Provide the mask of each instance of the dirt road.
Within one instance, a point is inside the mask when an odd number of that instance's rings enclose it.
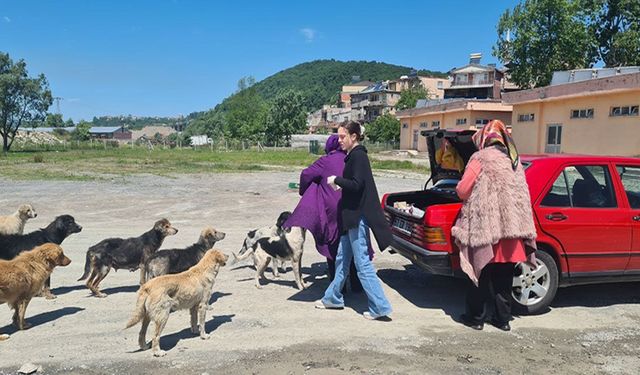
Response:
[[[85,229],[62,243],[73,263],[54,272],[52,285],[58,298],[52,301],[36,298],[27,309],[27,320],[34,328],[15,333],[8,308],[0,306],[0,332],[13,334],[10,340],[0,343],[0,374],[14,374],[23,363],[31,362],[41,366],[46,374],[157,374],[250,373],[273,374],[359,374],[438,374],[442,373],[495,374],[637,374],[640,367],[640,283],[577,287],[560,290],[550,312],[539,316],[516,317],[509,334],[488,326],[480,333],[452,321],[463,309],[464,281],[425,275],[400,256],[382,252],[374,261],[394,310],[391,322],[370,322],[359,315],[367,308],[364,295],[347,295],[347,308],[341,311],[314,310],[313,305],[328,284],[323,260],[315,251],[311,238],[306,243],[302,269],[309,288],[301,292],[294,288],[293,276],[290,270],[258,291],[253,285],[254,270],[246,264],[223,269],[218,276],[212,309],[208,314],[207,330],[213,334],[207,342],[189,334],[187,311],[175,312],[170,318],[160,345],[169,352],[165,358],[154,359],[149,351],[137,352],[137,328],[122,330],[134,307],[138,274],[125,271],[111,272],[102,285],[108,298],[94,299],[77,279],[82,273],[86,248],[102,239],[113,236],[136,236],[149,229],[157,218],[167,217],[181,232],[166,240],[163,247],[182,247],[194,242],[203,226],[210,225],[228,234],[218,247],[228,253],[239,249],[247,230],[274,222],[279,212],[295,208],[298,193],[286,190],[288,182],[297,181],[298,172],[264,172],[256,173],[183,176],[173,178],[145,176],[94,182],[23,182],[0,180],[0,212],[12,212],[21,202],[33,203],[40,216],[27,224],[27,232],[46,225],[57,215],[70,212]],[[408,177],[376,176],[380,193],[420,188],[424,180],[418,176]]]

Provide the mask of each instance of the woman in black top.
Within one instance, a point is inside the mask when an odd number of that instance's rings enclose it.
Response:
[[[391,306],[384,294],[380,280],[377,278],[376,271],[368,255],[369,233],[371,227],[380,249],[383,250],[390,245],[392,235],[381,208],[367,153],[366,148],[360,144],[362,129],[359,123],[351,122],[340,127],[338,131],[340,145],[347,153],[345,160],[345,168],[342,177],[330,176],[326,181],[336,189],[343,189],[342,198],[339,205],[339,217],[341,221],[341,235],[336,262],[335,278],[327,289],[323,298],[315,303],[317,308],[344,308],[344,300],[341,290],[349,273],[349,265],[353,257],[355,263],[358,276],[369,301],[369,310],[362,314],[366,319],[376,319],[388,316],[391,312]]]

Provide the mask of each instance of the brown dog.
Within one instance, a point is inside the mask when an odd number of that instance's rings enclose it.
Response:
[[[139,345],[142,350],[152,348],[154,356],[159,357],[167,354],[159,348],[160,335],[169,317],[170,312],[183,309],[190,309],[191,323],[191,331],[195,334],[199,333],[202,339],[210,338],[205,332],[205,316],[208,301],[212,293],[213,286],[220,267],[225,265],[228,257],[218,250],[210,249],[198,263],[186,271],[177,274],[160,276],[152,279],[145,283],[138,292],[137,304],[132,317],[124,329],[129,328],[142,321],[142,325],[139,335]],[[151,320],[155,325],[155,334],[151,343],[146,343],[146,332]]]
[[[67,266],[71,261],[63,252],[61,246],[51,243],[47,243],[29,251],[23,252],[11,261],[0,260],[0,304],[6,303],[14,310],[13,323],[19,330],[29,328],[25,321],[26,309],[32,297],[39,293],[43,286],[45,281],[51,274],[55,266]],[[0,340],[6,340],[9,335],[0,335]]]

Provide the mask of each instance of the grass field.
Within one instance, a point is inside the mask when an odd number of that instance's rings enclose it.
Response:
[[[298,170],[311,164],[318,156],[309,153],[305,150],[278,150],[212,151],[205,149],[159,149],[149,150],[143,147],[123,147],[117,148],[72,150],[68,149],[41,151],[23,151],[11,152],[6,155],[0,155],[0,176],[23,180],[91,180],[138,174],[148,174],[168,176],[179,174],[193,174],[197,173],[280,170],[285,169]],[[380,170],[400,170],[426,172],[425,168],[407,161],[385,160],[377,160],[372,156],[372,168]]]

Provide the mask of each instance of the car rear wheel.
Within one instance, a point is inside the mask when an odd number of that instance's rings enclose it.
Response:
[[[542,251],[536,251],[536,268],[532,267],[525,263],[518,263],[515,268],[512,289],[512,300],[513,310],[519,313],[528,314],[536,314],[546,311],[549,305],[555,297],[558,285],[558,271],[556,263],[553,257],[547,253]]]

